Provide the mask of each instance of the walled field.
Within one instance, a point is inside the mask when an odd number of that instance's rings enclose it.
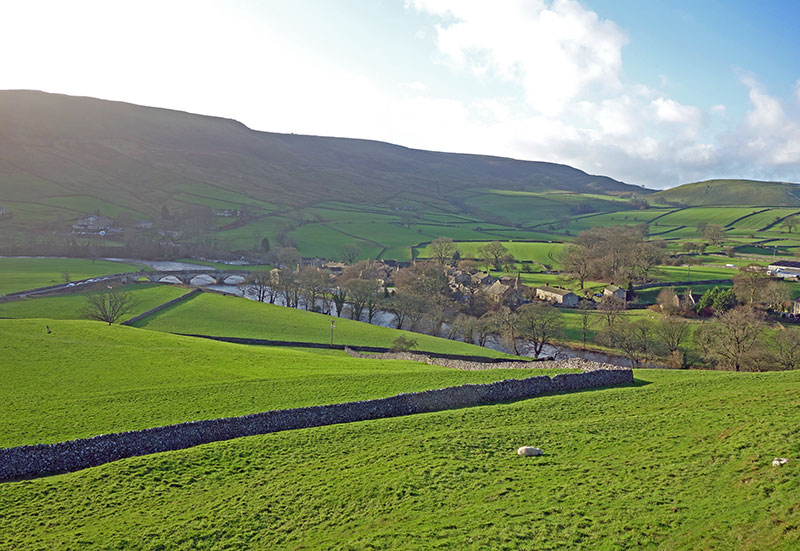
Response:
[[[236,345],[85,321],[36,320],[0,320],[0,353],[4,359],[0,367],[0,447],[25,444],[45,443],[186,421],[247,414],[270,410],[389,396],[403,392],[553,373],[549,370],[508,370],[460,371],[417,362],[355,359],[339,351]],[[47,322],[54,333],[47,335],[43,329]]]
[[[559,266],[559,255],[565,246],[561,243],[543,242],[501,241],[502,243],[517,260],[529,260],[555,268]],[[468,242],[456,242],[454,245],[461,255],[462,258],[478,258],[479,254],[478,249],[486,245],[490,241],[472,241]],[[418,258],[426,258],[430,257],[430,250],[429,245],[418,249]]]
[[[65,283],[63,272],[68,272],[71,280],[77,280],[111,274],[138,271],[139,267],[134,265],[108,261],[70,258],[0,258],[0,295],[18,291]]]
[[[118,462],[70,474],[0,485],[0,548],[209,549],[541,549],[796,550],[800,545],[800,441],[798,437],[800,372],[748,374],[638,370],[636,386],[541,397],[514,403],[258,436]],[[541,458],[521,458],[514,452],[519,445],[538,445],[546,452]],[[790,464],[776,469],[769,464],[774,456],[790,457]]]
[[[86,292],[78,292],[70,294],[24,299],[0,303],[0,318],[43,318],[68,320],[85,318],[83,311],[86,304]],[[118,321],[124,321],[138,315],[189,292],[186,288],[163,284],[138,283],[133,285],[124,286],[123,289],[131,293],[135,301],[135,307]]]
[[[355,346],[370,346],[391,347],[394,340],[401,335],[411,336],[418,341],[417,349],[431,352],[486,356],[501,356],[501,354],[485,348],[460,342],[358,322],[344,318],[336,318],[302,310],[261,303],[241,298],[204,293],[138,322],[136,326],[152,330],[175,333],[238,337],[299,342],[330,343],[330,321],[335,320],[334,343]]]

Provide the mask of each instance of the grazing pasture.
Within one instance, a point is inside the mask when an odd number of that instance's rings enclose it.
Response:
[[[9,257],[0,259],[0,295],[30,289],[65,283],[65,275],[68,275],[70,280],[78,280],[111,274],[138,271],[140,266],[118,262],[72,258],[44,258]]]
[[[340,351],[248,346],[178,336],[120,326],[108,326],[98,322],[34,319],[26,320],[0,320],[0,353],[4,359],[0,366],[0,447],[58,441],[187,421],[239,415],[269,410],[383,397],[401,393],[455,385],[526,377],[555,371],[518,369],[506,370],[463,371],[407,361],[355,359]],[[46,323],[53,329],[51,335],[45,332]]]
[[[3,484],[0,493],[4,521],[0,526],[0,544],[6,548],[45,548],[284,549],[307,548],[346,549],[637,549],[790,551],[800,547],[800,467],[798,442],[800,371],[762,374],[636,370],[637,385],[541,397],[512,403],[257,436],[145,457],[132,458],[70,474]],[[528,459],[515,454],[520,445],[541,446],[545,455]],[[771,467],[773,457],[791,458],[784,467]]]

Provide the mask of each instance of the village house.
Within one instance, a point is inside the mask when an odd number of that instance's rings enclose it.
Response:
[[[103,234],[112,227],[113,220],[108,217],[97,215],[89,215],[78,220],[73,226],[73,233],[78,234]]]
[[[479,272],[471,276],[473,283],[480,285],[490,285],[494,283],[494,282],[498,280],[486,272]]]
[[[521,281],[519,275],[515,278],[506,278],[496,281],[486,289],[487,296],[496,303],[504,304],[513,307],[519,305],[523,299]]]
[[[560,306],[571,308],[577,306],[580,299],[576,294],[568,290],[560,288],[548,286],[544,286],[536,289],[536,298],[540,300],[552,302]]]
[[[134,228],[138,230],[143,230],[152,228],[153,224],[153,222],[149,220],[136,220],[134,223]]]

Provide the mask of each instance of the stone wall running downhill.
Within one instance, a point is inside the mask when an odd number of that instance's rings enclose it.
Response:
[[[203,291],[199,287],[178,297],[160,305],[120,323],[120,325],[130,326],[139,321],[173,305],[183,302],[195,296]]]
[[[628,384],[633,383],[633,374],[629,368],[586,370],[582,373],[559,374],[553,377],[539,376],[522,379],[512,379],[486,384],[471,384],[413,393],[401,394],[386,398],[329,405],[270,411],[238,417],[197,421],[128,432],[103,435],[53,444],[44,444],[0,449],[0,480],[6,481],[43,475],[75,471],[125,458],[187,448],[203,444],[281,431],[409,415],[530,398],[538,395]]]

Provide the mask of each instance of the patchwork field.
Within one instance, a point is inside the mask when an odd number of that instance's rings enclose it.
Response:
[[[794,550],[800,546],[800,461],[800,401],[800,372],[748,374],[638,370],[634,386],[541,397],[514,403],[258,436],[147,457],[133,458],[75,473],[0,485],[0,548],[237,549],[559,549]],[[541,458],[521,458],[514,452],[519,445],[538,445],[546,452]],[[787,466],[776,468],[769,463],[777,456],[793,458]]]

